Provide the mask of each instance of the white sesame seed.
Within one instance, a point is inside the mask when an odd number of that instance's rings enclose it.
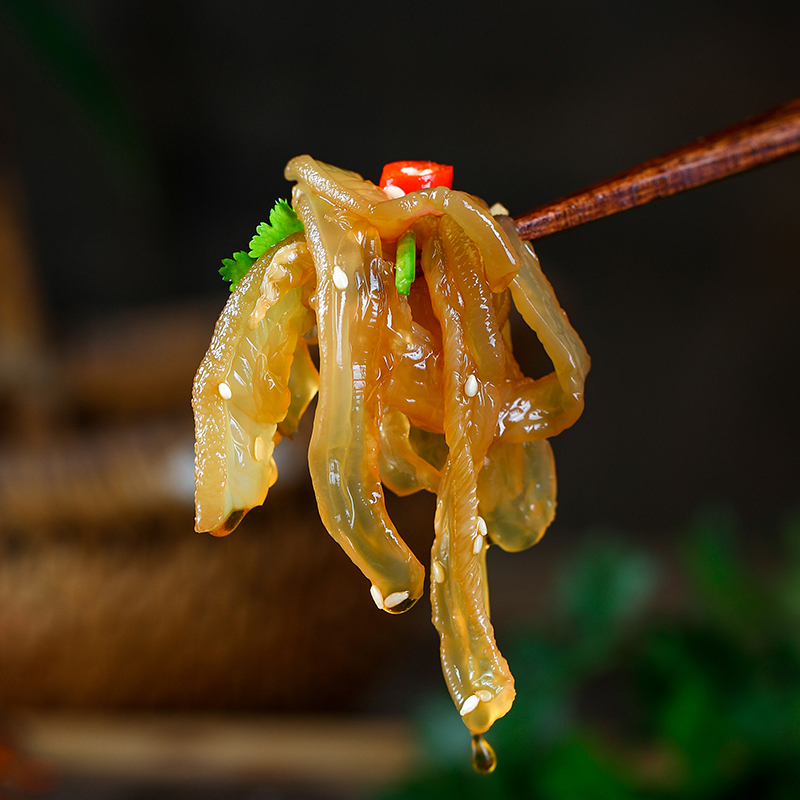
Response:
[[[494,216],[498,216],[502,215],[505,216],[509,216],[509,210],[505,206],[498,202],[490,206],[489,212]]]
[[[445,581],[445,572],[443,567],[441,563],[436,558],[432,562],[432,576],[435,582],[440,584]]]
[[[384,603],[383,596],[378,586],[373,584],[370,589],[370,593],[376,605],[380,609],[384,609]]]
[[[409,591],[403,591],[401,592],[395,592],[386,597],[383,605],[387,608],[393,608],[406,600],[409,596]]]
[[[396,199],[405,196],[404,190],[397,186],[392,185],[388,185],[382,189],[384,193],[389,199]]]
[[[479,535],[475,537],[473,548],[473,553],[477,555],[481,552],[484,544],[484,538]]]
[[[254,457],[256,461],[262,461],[266,453],[266,441],[260,436],[256,436],[254,443],[253,451],[254,453]]]
[[[465,700],[459,712],[462,717],[476,709],[480,701],[476,694],[472,694]]]
[[[477,529],[480,536],[485,537],[487,534],[487,526],[485,521],[482,516],[478,515],[477,518]]]
[[[348,277],[342,268],[337,265],[334,267],[333,274],[333,282],[336,288],[340,290],[346,289],[349,283]]]
[[[489,690],[483,689],[476,692],[475,694],[481,702],[487,703],[491,701],[493,697],[492,693]]]
[[[470,374],[467,378],[465,382],[464,388],[464,392],[467,397],[473,397],[477,394],[479,386],[477,379],[474,374]]]
[[[230,386],[226,382],[222,381],[218,386],[218,390],[220,395],[226,400],[231,399],[232,395],[232,391]]]

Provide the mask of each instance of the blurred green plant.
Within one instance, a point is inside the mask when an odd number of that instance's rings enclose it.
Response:
[[[521,632],[505,651],[517,679],[518,696],[513,711],[494,726],[489,737],[498,755],[498,769],[490,776],[476,775],[469,766],[467,732],[444,698],[425,706],[418,719],[426,761],[413,779],[379,793],[380,800],[528,798],[547,800],[698,800],[760,797],[764,800],[786,800],[800,796],[800,513],[787,517],[783,526],[786,558],[765,577],[757,573],[738,550],[738,521],[723,508],[699,513],[681,543],[678,568],[661,566],[653,556],[627,546],[605,531],[589,538],[557,577],[550,617],[535,630]],[[671,614],[655,609],[658,590],[671,590],[667,582],[679,581],[685,609]]]
[[[85,19],[76,9],[56,0],[0,0],[0,25],[6,24],[13,36],[23,44],[34,62],[39,63],[54,80],[63,95],[72,101],[95,135],[115,180],[126,189],[150,194],[154,192],[155,170],[151,155],[106,55],[92,34]]]

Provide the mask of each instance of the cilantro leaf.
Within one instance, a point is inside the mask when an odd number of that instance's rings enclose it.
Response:
[[[251,239],[249,255],[255,259],[259,258],[265,252],[275,244],[292,234],[303,230],[302,224],[291,207],[286,200],[279,199],[271,211],[269,217],[269,223],[262,222],[256,229],[256,235]]]
[[[222,259],[223,266],[219,271],[223,278],[231,282],[230,290],[233,291],[255,261],[271,247],[292,234],[303,230],[303,226],[292,208],[286,200],[279,199],[271,211],[269,217],[269,223],[263,222],[258,225],[255,236],[251,239],[249,252],[241,251],[234,253],[233,258]]]
[[[245,275],[256,259],[252,257],[243,251],[235,252],[232,258],[227,258],[222,260],[223,265],[219,271],[223,278],[231,282],[230,291],[232,292]]]

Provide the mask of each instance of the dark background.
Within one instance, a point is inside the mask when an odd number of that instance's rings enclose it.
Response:
[[[790,99],[800,90],[800,8],[796,3],[624,2],[509,3],[477,6],[449,3],[373,4],[88,0],[76,3],[0,3],[0,98],[4,135],[22,176],[30,233],[52,338],[128,308],[206,299],[221,306],[227,293],[216,272],[220,258],[243,246],[276,197],[289,195],[281,170],[290,156],[304,152],[376,179],[385,160],[426,157],[455,165],[456,185],[518,213]],[[593,358],[584,418],[555,443],[560,479],[559,523],[571,528],[602,523],[658,533],[680,523],[709,497],[730,501],[754,528],[764,529],[798,499],[797,345],[800,341],[799,159],[795,158],[539,242],[542,264]],[[30,37],[28,9],[43,5],[90,54],[76,59]]]

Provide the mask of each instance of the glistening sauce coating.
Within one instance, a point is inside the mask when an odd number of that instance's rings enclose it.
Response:
[[[272,451],[281,436],[291,436],[318,387],[319,397],[308,460],[322,519],[329,532],[368,579],[373,602],[388,613],[408,610],[423,594],[424,568],[399,535],[384,506],[383,485],[402,495],[425,489],[438,495],[430,580],[433,621],[440,635],[443,672],[458,712],[473,735],[474,757],[485,772],[494,768],[494,755],[480,735],[511,708],[514,697],[514,680],[497,646],[489,617],[485,554],[492,543],[514,552],[536,544],[554,517],[556,482],[552,452],[547,439],[574,423],[583,410],[583,387],[590,359],[545,278],[531,246],[520,242],[510,218],[494,218],[478,198],[440,186],[392,198],[355,174],[301,156],[288,163],[285,177],[296,182],[291,202],[305,229],[272,248],[252,267],[229,300],[195,380],[197,530],[229,534],[247,510],[263,502],[276,477]],[[538,336],[554,365],[554,372],[537,380],[525,377],[514,360],[508,316],[512,303]],[[407,297],[395,289],[394,264],[398,237],[411,229],[417,238],[419,272]],[[314,335],[319,346],[319,376],[307,351]]]

